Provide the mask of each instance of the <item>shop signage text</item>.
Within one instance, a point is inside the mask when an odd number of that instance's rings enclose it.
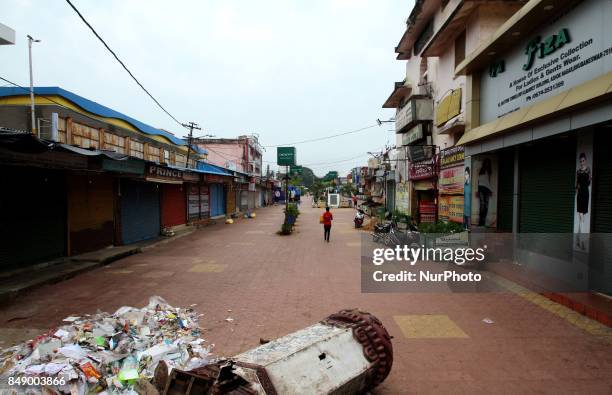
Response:
[[[412,180],[417,180],[431,178],[436,175],[435,168],[435,162],[432,157],[432,159],[419,162],[410,162],[409,167],[409,178]]]
[[[421,139],[424,137],[423,126],[423,124],[418,124],[402,135],[402,145],[408,145]]]
[[[454,166],[459,163],[463,164],[465,156],[464,153],[464,146],[455,146],[447,149],[441,150],[440,155],[440,164],[441,168],[444,168]]]
[[[609,39],[609,22],[612,18],[612,7],[607,6],[608,0],[592,0],[582,2],[550,25],[546,25],[539,29],[535,37],[504,54],[504,66],[500,68],[494,65],[489,68],[489,73],[483,73],[481,79],[480,121],[483,125],[505,115],[579,85],[612,71],[612,43]]]
[[[295,147],[277,147],[277,165],[282,166],[291,166],[296,164],[296,151]]]
[[[163,179],[174,180],[183,180],[183,172],[179,170],[170,168],[153,165],[148,166],[147,176]]]

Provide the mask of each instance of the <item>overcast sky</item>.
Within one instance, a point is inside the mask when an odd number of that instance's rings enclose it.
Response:
[[[380,108],[396,82],[404,78],[404,62],[395,60],[394,48],[406,27],[405,22],[414,2],[410,0],[289,0],[116,1],[72,0],[75,5],[153,95],[179,120],[198,122],[207,133],[220,137],[233,137],[247,133],[257,133],[263,146],[282,144],[349,131],[375,124],[376,118],[389,119],[395,111]],[[186,134],[144,94],[80,20],[65,1],[3,0],[0,21],[17,31],[17,45],[0,47],[0,75],[20,84],[28,85],[27,33],[43,41],[34,47],[35,86],[59,86],[152,125],[170,130],[179,136]],[[325,141],[297,145],[298,163],[311,166],[319,177],[331,169],[346,173],[349,169],[366,163],[368,151],[380,150],[387,142],[394,144],[393,123]],[[275,169],[276,148],[267,148],[263,158]],[[326,165],[321,163],[334,162],[357,157],[350,160]]]

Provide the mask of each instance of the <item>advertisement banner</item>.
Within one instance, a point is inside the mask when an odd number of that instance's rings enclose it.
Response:
[[[498,181],[498,163],[496,155],[480,155],[471,157],[472,164],[471,175],[472,210],[471,226],[491,227],[495,228],[497,225],[497,207],[498,193],[497,189]]]
[[[464,180],[465,182],[463,159],[461,164],[457,166],[445,168],[440,170],[439,181],[439,194],[463,194]]]
[[[431,178],[435,176],[435,161],[433,158],[428,160],[417,162],[410,162],[409,167],[409,176],[411,180],[417,180]]]
[[[464,146],[455,146],[447,149],[441,150],[440,155],[440,168],[442,169],[456,166],[460,164],[463,165],[464,160],[465,156],[464,151]]]
[[[591,197],[591,191],[593,162],[593,134],[589,131],[578,133],[576,160],[576,176],[575,183],[576,195],[574,203],[575,208],[574,213],[574,231],[575,239],[573,243],[575,251],[589,252],[588,237],[588,233],[590,233]]]
[[[455,222],[459,223],[463,223],[464,205],[464,195],[441,195],[438,199],[439,206],[438,211],[439,219],[442,220]]]
[[[395,206],[396,210],[397,210],[403,214],[410,215],[410,209],[409,204],[410,194],[409,183],[396,183],[395,200]]]

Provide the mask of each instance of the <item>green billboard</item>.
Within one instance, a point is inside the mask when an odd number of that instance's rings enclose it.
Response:
[[[295,147],[277,147],[277,165],[282,166],[291,166],[295,165],[296,161],[296,151]]]

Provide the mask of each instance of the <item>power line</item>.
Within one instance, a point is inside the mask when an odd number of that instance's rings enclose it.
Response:
[[[98,39],[99,39],[106,48],[121,65],[125,70],[131,77],[142,89],[157,105],[160,108],[178,124],[184,126],[181,122],[166,110],[160,103],[140,82],[127,67],[119,58],[116,54],[102,38],[80,12],[72,3],[70,0],[65,0],[70,6]]]
[[[331,135],[317,138],[299,141],[290,143],[273,145],[266,145],[263,147],[269,147],[271,148],[285,146],[290,146],[300,144],[313,142],[325,140],[341,136],[360,132],[380,125],[375,124],[369,126],[354,130],[346,132]]]

